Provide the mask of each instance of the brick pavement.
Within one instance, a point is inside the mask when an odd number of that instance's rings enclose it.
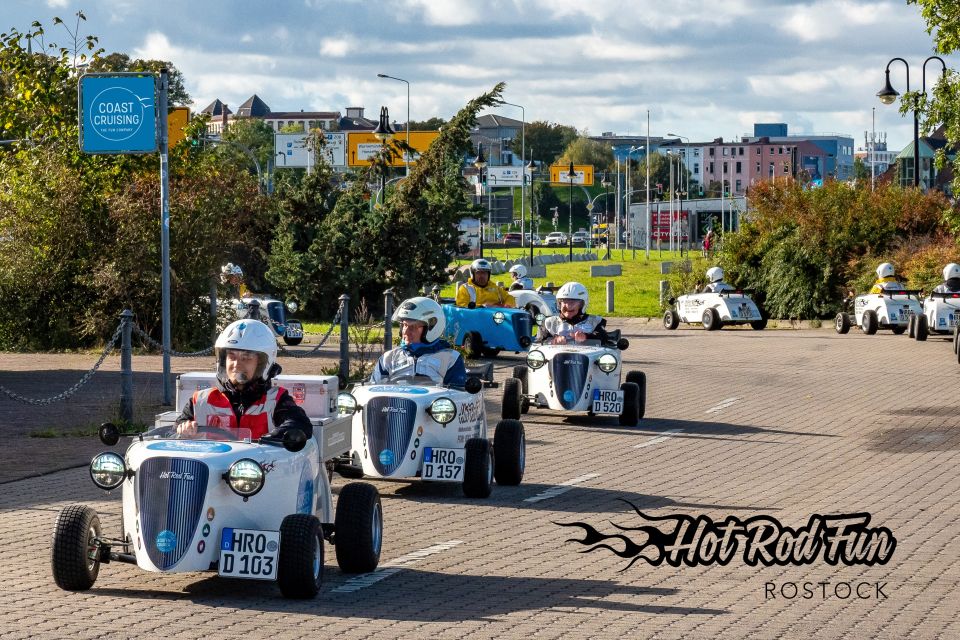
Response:
[[[837,336],[829,329],[797,331],[663,331],[657,322],[617,321],[633,339],[625,361],[649,375],[647,418],[639,429],[624,429],[609,420],[568,419],[552,412],[533,412],[524,418],[528,436],[527,475],[520,487],[496,487],[489,501],[466,500],[454,486],[380,482],[385,514],[384,561],[452,540],[462,542],[426,557],[369,586],[345,594],[336,591],[349,581],[327,556],[324,590],[314,602],[285,602],[271,584],[229,582],[201,574],[151,575],[129,565],[106,564],[94,589],[81,595],[57,591],[49,574],[49,536],[58,508],[79,501],[96,507],[107,528],[119,526],[119,499],[95,490],[82,467],[7,484],[0,498],[0,561],[8,574],[0,609],[0,637],[231,637],[271,635],[279,638],[324,637],[548,638],[609,637],[702,638],[945,638],[960,637],[960,546],[955,529],[960,513],[960,407],[950,391],[960,369],[945,341],[917,343],[902,336]],[[889,526],[899,543],[888,565],[751,567],[736,559],[727,566],[657,567],[640,562],[623,571],[626,561],[608,552],[580,553],[585,547],[564,541],[580,533],[553,523],[583,521],[605,531],[639,523],[621,497],[649,513],[747,517],[764,513],[797,528],[813,513],[871,512],[874,526]],[[765,598],[765,582],[885,582],[886,599]],[[526,500],[567,481],[597,473],[561,494],[534,503]],[[506,358],[497,365],[499,378],[515,363]],[[487,396],[490,413],[500,399],[497,390]]]

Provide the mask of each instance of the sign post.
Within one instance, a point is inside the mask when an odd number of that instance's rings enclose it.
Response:
[[[162,336],[163,352],[162,356],[163,374],[163,401],[165,405],[173,405],[171,377],[170,356],[171,345],[170,308],[169,228],[170,224],[169,192],[168,141],[167,106],[168,100],[168,69],[162,68],[160,74],[159,101],[159,111],[162,121],[157,128],[160,136],[161,210],[161,247],[162,269]]]

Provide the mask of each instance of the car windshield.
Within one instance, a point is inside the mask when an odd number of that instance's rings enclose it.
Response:
[[[168,439],[191,440],[244,441],[251,441],[251,430],[246,428],[225,428],[210,426],[198,427],[196,434],[177,434],[175,426],[161,426],[148,430],[142,434],[142,438],[146,440]]]

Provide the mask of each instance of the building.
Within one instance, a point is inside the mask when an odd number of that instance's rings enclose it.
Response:
[[[952,190],[950,185],[952,178],[952,173],[949,169],[956,156],[956,151],[947,145],[943,124],[929,136],[919,138],[920,178],[920,188],[924,191],[933,188],[944,191],[948,196],[952,196]],[[896,159],[896,174],[901,186],[914,186],[914,144],[912,140],[898,155]],[[939,171],[935,165],[935,158],[938,150],[944,150],[948,162],[946,167]]]
[[[856,150],[854,155],[856,159],[860,159],[869,170],[872,165],[872,175],[878,176],[886,172],[889,167],[894,164],[899,152],[888,149],[886,139],[886,132],[880,132],[873,141],[868,132],[864,131],[864,145]]]
[[[792,147],[801,142],[810,142],[820,148],[825,154],[826,161],[823,168],[823,178],[831,178],[839,180],[849,180],[853,179],[854,143],[853,138],[847,134],[831,133],[789,135],[786,133],[788,129],[786,123],[755,123],[754,128],[754,135],[744,135],[741,140],[746,143],[756,141],[762,138],[767,139],[768,143],[778,147],[782,144],[786,147]],[[785,135],[769,135],[770,133],[783,134]],[[765,171],[768,167],[762,167]]]
[[[307,112],[303,110],[291,112],[274,112],[258,95],[254,94],[239,106],[234,113],[218,98],[200,112],[211,115],[207,130],[210,135],[220,135],[225,127],[229,127],[229,123],[239,118],[255,118],[265,121],[276,133],[285,128],[293,128],[302,131],[318,128],[328,131],[340,130],[342,121],[347,120],[351,130],[373,130],[376,125],[363,117],[363,107],[350,107],[347,114],[354,113],[356,117],[341,118],[340,112]]]
[[[489,114],[478,117],[477,126],[470,134],[470,140],[476,150],[478,144],[482,144],[484,148],[484,154],[490,166],[515,165],[521,165],[524,161],[511,148],[511,144],[514,139],[520,137],[524,122],[499,115]]]

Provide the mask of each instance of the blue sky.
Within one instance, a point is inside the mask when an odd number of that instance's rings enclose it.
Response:
[[[918,88],[922,62],[934,49],[917,7],[898,1],[682,0],[494,0],[465,2],[446,0],[339,1],[157,0],[4,0],[0,30],[26,29],[34,19],[45,24],[47,41],[66,42],[70,36],[51,19],[58,15],[72,27],[78,9],[88,17],[79,32],[99,36],[101,47],[138,57],[167,59],[182,71],[197,110],[218,98],[234,107],[256,92],[274,110],[339,110],[362,105],[373,118],[385,104],[395,120],[406,119],[406,84],[377,78],[379,72],[411,82],[411,119],[448,118],[467,101],[502,80],[508,84],[503,99],[524,106],[526,119],[564,123],[591,133],[646,134],[646,110],[650,109],[650,135],[680,134],[697,141],[752,135],[753,122],[787,122],[791,133],[838,132],[852,135],[858,148],[871,127],[871,108],[876,107],[876,132],[886,132],[891,148],[900,148],[912,140],[912,120],[876,100],[887,61],[897,55],[911,64],[911,88]],[[905,91],[905,69],[897,62],[891,80],[901,93]],[[503,105],[495,113],[520,119],[520,109]],[[939,73],[928,64],[928,87]]]

